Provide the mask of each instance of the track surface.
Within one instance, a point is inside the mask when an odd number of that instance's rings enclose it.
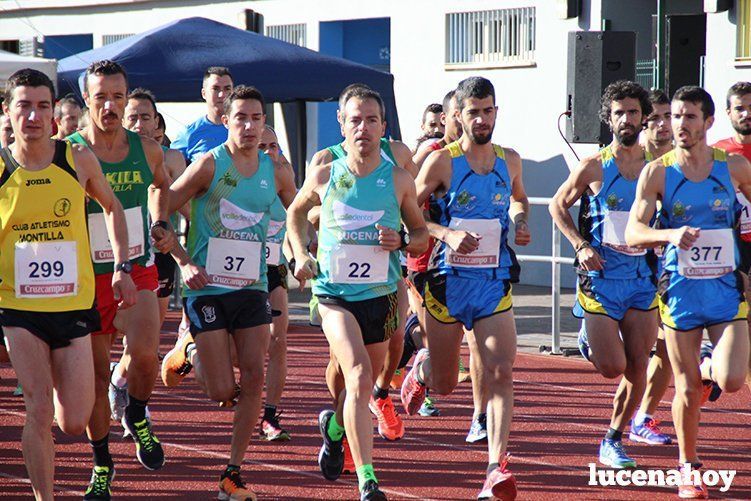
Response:
[[[517,478],[520,499],[676,499],[674,488],[589,486],[589,463],[595,461],[599,441],[607,427],[615,383],[603,379],[583,360],[519,353],[515,367],[515,415],[510,439],[511,467]],[[191,375],[179,388],[168,390],[159,382],[150,403],[155,429],[167,453],[167,465],[158,472],[148,472],[135,461],[133,442],[120,440],[121,426],[113,425],[110,442],[117,469],[114,498],[215,499],[218,476],[228,458],[231,413],[217,407],[202,395]],[[244,467],[244,477],[262,499],[357,499],[356,476],[344,475],[335,484],[322,479],[316,461],[320,441],[315,417],[330,404],[324,381],[327,347],[323,336],[310,327],[292,325],[289,336],[289,375],[282,403],[283,423],[294,439],[282,444],[252,440]],[[486,458],[485,444],[467,445],[464,441],[472,412],[470,383],[463,383],[452,396],[438,398],[441,417],[405,417],[406,438],[392,444],[376,436],[374,462],[379,481],[391,499],[474,499],[483,483]],[[751,499],[751,417],[748,388],[733,395],[726,395],[703,411],[700,435],[700,454],[707,468],[738,470],[730,492],[710,491],[712,498]],[[11,368],[0,368],[0,496],[5,499],[29,499],[30,491],[22,458],[20,439],[24,417],[23,399],[11,396],[16,382]],[[56,499],[80,499],[90,477],[91,452],[83,437],[68,437],[55,428],[56,454]],[[673,469],[677,462],[677,446],[648,446],[624,441],[630,454],[638,460],[640,468]],[[664,432],[675,433],[670,424],[669,391],[658,412]],[[163,333],[161,350],[165,354],[174,341],[174,334]],[[164,328],[174,333],[176,319],[171,314]],[[396,391],[391,396],[398,402]]]

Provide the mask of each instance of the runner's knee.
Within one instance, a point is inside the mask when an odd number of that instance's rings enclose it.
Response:
[[[700,407],[703,390],[702,383],[698,379],[695,381],[683,381],[680,383],[676,382],[676,397],[681,399],[686,407]]]
[[[368,398],[371,393],[373,383],[371,370],[362,364],[358,364],[350,369],[345,376],[345,384],[347,393],[358,399],[363,398]]]

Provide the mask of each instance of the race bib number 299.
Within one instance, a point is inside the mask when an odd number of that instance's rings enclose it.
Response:
[[[15,292],[17,298],[50,298],[72,296],[78,293],[77,247],[75,241],[61,241],[59,242],[32,242],[17,243],[15,247]]]

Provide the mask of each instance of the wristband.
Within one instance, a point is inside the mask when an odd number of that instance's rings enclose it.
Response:
[[[158,228],[162,228],[168,232],[171,228],[170,224],[166,221],[162,220],[158,220],[156,221],[155,221],[151,224],[150,229]]]
[[[592,248],[591,243],[585,240],[581,243],[575,248],[575,254],[578,254],[582,249],[587,248]]]

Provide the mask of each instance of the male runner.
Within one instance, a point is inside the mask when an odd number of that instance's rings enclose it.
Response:
[[[383,100],[377,92],[361,86],[351,90],[340,105],[340,119],[348,155],[323,166],[315,166],[288,212],[288,235],[296,261],[295,275],[302,283],[316,277],[312,292],[318,297],[323,329],[333,356],[343,375],[346,389],[336,397],[336,410],[323,410],[319,417],[319,426],[324,442],[319,454],[319,464],[326,479],[336,480],[342,472],[344,460],[342,440],[345,430],[356,468],[362,500],[385,500],[385,495],[379,490],[372,464],[372,426],[368,406],[372,386],[385,361],[389,338],[397,327],[397,284],[401,278],[398,252],[399,248],[418,253],[425,251],[428,236],[414,197],[414,184],[410,175],[382,156],[381,137],[385,131]],[[317,262],[307,253],[307,217],[310,209],[321,205]],[[408,234],[399,232],[401,216],[407,226]]]
[[[222,121],[228,128],[228,140],[192,164],[170,189],[170,208],[172,212],[190,201],[192,221],[188,237],[189,260],[177,247],[175,255],[188,288],[183,291],[185,309],[190,319],[190,332],[165,359],[170,358],[169,380],[178,380],[194,366],[197,380],[210,399],[220,402],[231,402],[237,399],[234,412],[230,459],[220,478],[219,500],[255,500],[257,495],[241,480],[240,469],[260,410],[264,379],[264,363],[270,339],[271,307],[268,300],[265,245],[272,207],[277,195],[288,204],[295,192],[293,179],[274,167],[272,160],[258,148],[265,124],[265,102],[260,92],[253,87],[237,86],[227,97]],[[239,387],[236,387],[230,348],[231,342],[235,347],[240,375]]]
[[[577,303],[582,308],[589,347],[589,359],[600,373],[607,378],[624,377],[627,390],[616,394],[609,429],[600,444],[599,462],[614,468],[636,468],[636,462],[627,455],[622,445],[622,434],[643,396],[650,351],[657,337],[656,300],[656,257],[653,252],[626,246],[623,235],[629,211],[634,199],[638,175],[651,158],[637,142],[643,121],[652,111],[647,91],[633,81],[618,81],[607,86],[601,99],[600,119],[613,131],[613,142],[595,154],[584,159],[561,186],[549,205],[550,213],[559,229],[576,250],[578,266]],[[578,229],[568,211],[585,192],[590,193],[587,226]]]
[[[5,148],[11,145],[14,141],[14,134],[9,114],[0,114],[0,148]]]
[[[716,381],[723,391],[735,392],[744,386],[749,364],[748,307],[743,296],[743,279],[737,268],[739,263],[734,232],[740,206],[735,196],[736,188],[751,199],[751,166],[745,158],[706,145],[706,132],[714,122],[714,104],[710,95],[700,87],[686,86],[677,90],[671,104],[673,131],[676,149],[648,165],[640,174],[635,201],[631,210],[625,234],[627,245],[642,247],[665,245],[664,269],[659,286],[660,311],[676,388],[672,411],[679,444],[679,462],[685,475],[702,466],[696,450],[702,396],[702,379]],[[678,490],[680,498],[706,498],[709,494],[701,482],[694,484],[686,478]],[[704,328],[714,346],[713,356],[700,366],[700,345]],[[649,227],[658,200],[662,201],[663,230]]]
[[[16,143],[0,151],[0,204],[3,220],[0,237],[3,259],[0,268],[0,321],[14,369],[24,389],[26,417],[22,438],[24,460],[35,497],[39,500],[53,500],[54,448],[50,427],[54,418],[64,433],[77,435],[84,432],[94,404],[94,371],[89,333],[98,328],[99,316],[93,305],[95,279],[89,252],[89,238],[86,232],[86,196],[90,197],[102,207],[105,224],[117,262],[127,262],[128,237],[122,207],[106,180],[94,155],[85,148],[50,139],[53,110],[54,86],[47,76],[37,70],[23,69],[13,74],[7,82],[3,110],[11,119],[16,135]],[[130,276],[120,269],[111,275],[110,286],[124,309],[136,303],[136,291]]]
[[[224,102],[233,89],[233,81],[229,69],[225,67],[209,67],[204,74],[201,95],[206,103],[207,109],[206,114],[187,126],[172,143],[171,147],[181,152],[189,163],[195,162],[204,154],[219,145],[224,143],[228,136],[227,130],[221,121],[224,113]]]
[[[417,140],[414,152],[416,153],[424,143],[430,141],[429,145],[443,137],[445,130],[444,107],[440,104],[436,103],[432,103],[425,108],[422,118],[421,127],[420,127],[422,134]]]
[[[429,350],[420,350],[402,386],[401,395],[406,412],[412,416],[420,408],[427,388],[440,394],[450,394],[457,384],[459,352],[464,331],[473,329],[477,342],[469,347],[480,350],[472,355],[482,362],[486,377],[489,463],[486,480],[478,498],[514,499],[516,495],[515,478],[506,468],[505,456],[513,409],[513,390],[512,367],[516,352],[516,335],[511,296],[511,279],[515,278],[516,258],[506,242],[511,219],[515,225],[515,244],[527,245],[531,239],[527,223],[528,203],[522,180],[521,157],[515,151],[491,143],[497,112],[494,87],[490,81],[481,77],[472,77],[459,82],[455,97],[464,133],[458,141],[434,153],[426,160],[416,180],[418,201],[421,205],[432,195],[435,205],[431,211],[435,216],[428,225],[431,235],[437,239],[437,267],[425,284],[426,327]]]
[[[159,310],[155,292],[158,286],[150,238],[160,247],[169,250],[176,240],[167,219],[167,192],[169,180],[164,170],[162,149],[154,141],[127,130],[121,124],[127,100],[127,77],[124,69],[115,62],[105,60],[91,63],[84,76],[84,98],[90,113],[89,126],[67,138],[73,143],[87,146],[99,159],[102,171],[125,210],[129,238],[128,261],[115,261],[110,242],[103,227],[102,208],[93,200],[88,205],[88,225],[96,283],[97,308],[102,320],[101,330],[92,334],[92,347],[94,359],[96,399],[87,432],[93,451],[94,469],[85,499],[109,499],[110,486],[114,475],[114,464],[108,446],[111,411],[108,400],[108,388],[110,384],[110,351],[116,332],[124,332],[131,358],[127,375],[128,399],[122,422],[136,444],[137,459],[146,469],[155,470],[164,465],[164,453],[145,413],[158,370]],[[118,302],[110,286],[113,267],[131,275],[138,291],[136,304],[127,311],[118,311]],[[149,226],[149,215],[154,222]]]
[[[76,99],[69,95],[61,99],[55,104],[54,113],[54,120],[57,125],[58,132],[54,139],[63,140],[78,130],[78,124],[82,114],[81,107]]]

